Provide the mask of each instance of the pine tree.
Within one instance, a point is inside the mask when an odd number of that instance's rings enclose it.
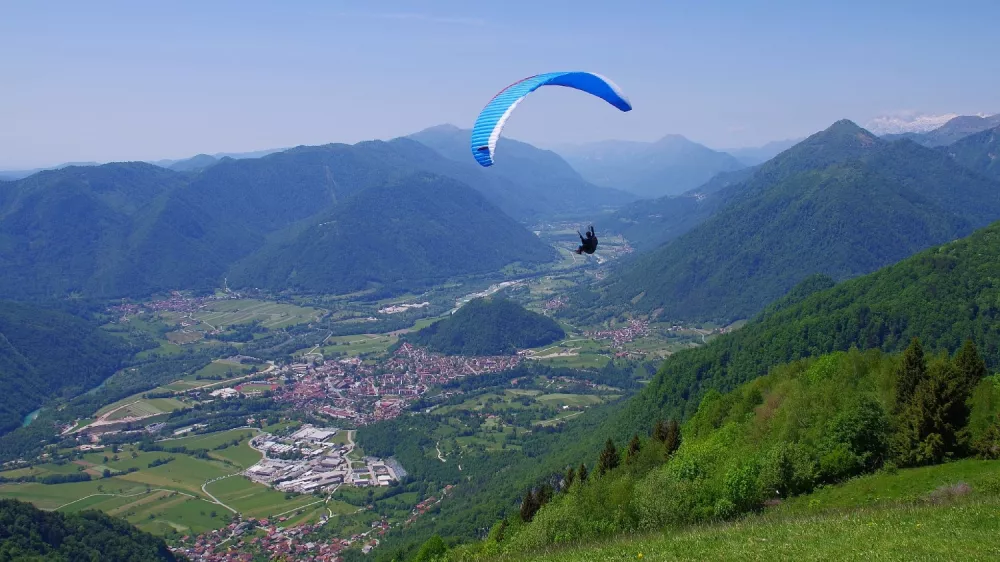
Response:
[[[962,383],[965,388],[965,392],[971,393],[983,378],[987,377],[988,373],[986,365],[975,344],[971,339],[966,339],[962,347],[956,354],[954,361],[956,366],[961,373],[962,377]]]
[[[520,516],[523,522],[530,522],[533,518],[539,507],[537,499],[533,491],[529,489],[526,493],[522,501],[520,509]]]
[[[571,466],[568,469],[564,477],[564,490],[569,490],[575,480],[576,474],[575,468]]]
[[[536,510],[542,506],[546,505],[551,499],[553,495],[553,489],[551,485],[546,483],[540,486],[536,494],[536,503],[538,507]]]
[[[588,471],[586,465],[583,463],[581,463],[577,471],[578,479],[581,485],[587,481],[588,475]]]
[[[629,463],[633,462],[641,449],[641,443],[639,438],[637,434],[634,434],[632,438],[629,442],[626,457],[626,462]]]
[[[956,363],[945,357],[939,357],[930,364],[926,377],[918,383],[910,400],[900,415],[897,453],[904,464],[915,465],[938,463],[964,450],[966,437],[963,430],[968,423],[969,409],[966,403],[971,392],[965,375]]]
[[[666,424],[665,431],[665,437],[664,441],[665,447],[665,453],[668,457],[674,453],[680,446],[681,442],[681,432],[679,423],[675,420],[671,420]]]
[[[664,420],[660,419],[655,422],[652,434],[653,438],[662,443],[666,441],[667,437],[667,424]]]
[[[905,409],[913,396],[920,381],[926,378],[927,370],[923,348],[918,338],[914,337],[909,345],[903,353],[903,361],[897,369],[896,374],[897,387],[896,392],[896,410],[901,411]]]
[[[607,472],[616,468],[619,464],[619,453],[612,439],[608,438],[604,448],[599,456],[598,467],[598,473],[601,477]]]

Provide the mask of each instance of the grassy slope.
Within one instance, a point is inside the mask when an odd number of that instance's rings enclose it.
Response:
[[[928,559],[971,560],[996,559],[1000,554],[1000,544],[996,540],[1000,525],[1000,461],[967,460],[943,465],[901,470],[895,474],[878,474],[857,478],[839,486],[824,488],[761,514],[734,523],[699,526],[663,534],[629,536],[591,545],[549,550],[526,559],[522,553],[509,559],[550,561],[625,560],[653,560],[793,560],[838,559],[917,560]],[[973,490],[967,497],[929,501],[937,490],[963,482],[969,484]]]

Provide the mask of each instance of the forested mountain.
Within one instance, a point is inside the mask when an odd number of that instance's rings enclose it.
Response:
[[[487,169],[482,168],[471,158],[470,143],[471,132],[449,125],[442,125],[418,132],[408,137],[436,151],[454,164],[450,169],[436,172],[461,180],[480,190],[504,211],[519,219],[538,219],[554,216],[564,216],[582,213],[594,213],[608,207],[617,207],[634,200],[635,196],[620,190],[597,186],[587,181],[556,153],[539,149],[529,144],[502,137],[498,140],[496,164]]]
[[[967,136],[952,144],[940,149],[961,165],[995,179],[1000,180],[1000,125],[998,127]]]
[[[480,298],[469,302],[449,317],[428,326],[406,338],[413,343],[447,355],[512,355],[518,350],[546,345],[564,338],[565,333],[558,323],[550,318],[528,310],[508,300],[499,298]]]
[[[63,312],[24,304],[0,301],[0,385],[4,390],[4,398],[0,402],[0,435],[21,426],[23,417],[53,396],[74,395],[96,385],[111,375],[130,354],[125,342],[103,332],[91,323]]]
[[[64,561],[100,560],[128,562],[170,561],[187,559],[173,555],[162,539],[137,529],[123,520],[95,511],[67,514],[39,510],[30,504],[14,500],[4,499],[0,501],[0,560],[31,560]]]
[[[418,174],[362,190],[348,198],[289,240],[271,244],[234,267],[229,283],[280,290],[289,289],[313,292],[350,292],[365,288],[373,283],[411,288],[457,275],[493,272],[513,262],[540,263],[556,259],[556,252],[490,203],[478,192],[452,179],[426,174]]]
[[[625,307],[656,313],[662,319],[701,319],[728,321],[753,315],[809,275],[819,272],[840,280],[870,272],[932,246],[964,235],[1000,217],[1000,184],[960,166],[944,154],[906,140],[887,142],[844,120],[759,167],[745,183],[727,188],[733,194],[727,205],[691,231],[643,257],[607,285],[603,303],[615,309]]]
[[[172,170],[184,172],[187,171],[199,171],[209,167],[219,162],[218,158],[205,154],[200,154],[190,158],[175,162],[166,167]]]
[[[583,177],[595,184],[624,190],[643,198],[655,198],[670,195],[676,195],[700,186],[717,174],[744,168],[744,164],[729,154],[713,150],[679,135],[668,135],[657,141],[650,143],[626,141],[604,141],[563,148],[560,153]]]
[[[143,296],[158,291],[180,288],[202,289],[217,286],[232,264],[260,250],[268,240],[286,240],[318,218],[333,213],[339,203],[370,187],[389,184],[418,172],[432,173],[466,183],[498,205],[515,200],[514,208],[534,207],[538,200],[545,200],[544,176],[528,187],[538,198],[512,188],[515,184],[478,167],[470,157],[467,165],[446,158],[419,142],[404,138],[386,142],[378,141],[296,148],[255,159],[223,159],[196,174],[180,173],[145,163],[120,163],[46,171],[19,181],[0,184],[0,267],[5,273],[0,280],[0,297],[58,297],[73,293],[100,296]],[[571,177],[576,174],[563,163],[569,175],[564,191],[556,184],[548,208],[549,212],[572,191],[601,190]],[[513,237],[526,234],[520,226],[507,222],[502,224]],[[414,229],[424,218],[415,213],[406,219]],[[596,209],[582,198],[573,203]]]
[[[615,212],[608,220],[608,227],[622,233],[634,247],[642,251],[655,248],[666,242],[684,234],[709,218],[739,193],[739,189],[745,180],[753,174],[755,168],[744,168],[736,171],[720,173],[704,184],[680,195],[662,197],[650,200],[643,200],[632,203]]]

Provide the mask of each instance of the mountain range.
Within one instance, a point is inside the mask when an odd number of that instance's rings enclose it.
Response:
[[[214,288],[237,261],[246,260],[235,273],[249,280],[276,279],[276,274],[249,271],[253,253],[289,241],[302,229],[315,228],[322,217],[335,216],[335,207],[353,198],[357,209],[367,208],[361,200],[369,196],[382,203],[391,198],[383,188],[407,189],[399,180],[419,173],[437,177],[447,192],[478,191],[482,196],[456,195],[455,202],[468,208],[450,209],[451,216],[475,217],[480,226],[463,222],[461,228],[419,227],[443,219],[445,211],[424,199],[422,208],[406,193],[413,216],[396,216],[398,234],[411,227],[426,236],[419,243],[458,250],[467,258],[449,273],[474,272],[498,266],[498,259],[535,262],[548,253],[543,243],[507,217],[500,217],[503,211],[522,221],[564,212],[597,212],[601,206],[628,200],[630,196],[587,184],[555,154],[512,143],[508,152],[529,171],[520,171],[519,165],[507,165],[505,173],[482,169],[470,158],[460,163],[413,139],[400,139],[296,148],[253,159],[224,158],[197,173],[181,173],[139,161],[45,171],[17,181],[0,184],[0,265],[6,273],[0,281],[0,296],[60,296],[76,293],[98,296],[143,295],[179,287]],[[340,242],[382,239],[377,215]],[[472,229],[496,227],[519,244],[499,253],[495,230],[476,236]],[[380,270],[374,264],[354,262],[356,267]],[[397,269],[406,279],[419,272]],[[440,212],[435,218],[421,213],[434,209]],[[430,265],[438,262],[418,260],[406,263]],[[513,181],[519,174],[535,180]],[[448,142],[442,142],[438,150],[447,151]],[[462,133],[445,135],[456,140]]]
[[[604,303],[615,310],[630,308],[669,320],[713,320],[725,322],[752,316],[810,274],[822,273],[839,280],[861,275],[897,261],[927,247],[957,238],[1000,217],[1000,183],[965,167],[941,151],[926,148],[908,140],[885,141],[845,119],[811,137],[754,170],[748,179],[721,188],[715,196],[719,200],[711,215],[689,231],[638,259],[604,286]]]
[[[451,175],[490,194],[491,200],[511,216],[525,220],[535,220],[546,217],[591,215],[598,210],[617,207],[635,200],[636,196],[621,190],[598,186],[586,180],[559,155],[554,152],[537,148],[529,144],[503,137],[499,139],[496,150],[498,157],[494,165],[487,169],[480,167],[471,157],[469,142],[471,131],[460,129],[451,125],[440,125],[412,134],[407,137],[433,149],[452,162]]]
[[[730,154],[713,150],[678,135],[668,135],[657,141],[650,143],[627,141],[603,141],[561,148],[560,154],[585,178],[595,184],[624,190],[643,198],[653,198],[681,193],[703,184],[718,173],[736,170],[746,166]]]
[[[927,147],[940,147],[949,145],[965,137],[982,131],[1000,126],[1000,114],[989,116],[957,116],[949,120],[941,126],[925,132],[910,132],[884,135],[884,139],[891,140],[905,138]]]

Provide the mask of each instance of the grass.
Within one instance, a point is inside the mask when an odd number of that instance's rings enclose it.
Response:
[[[190,407],[179,400],[171,398],[162,398],[160,399],[142,399],[121,408],[112,413],[108,418],[110,420],[117,420],[129,417],[147,417],[159,414],[172,412],[173,411]]]
[[[203,324],[220,329],[235,325],[259,321],[263,327],[271,329],[278,329],[314,320],[321,311],[310,307],[301,307],[296,305],[248,299],[211,302],[205,309],[194,314],[195,318]]]
[[[250,367],[241,364],[223,360],[216,360],[182,379],[185,381],[193,381],[192,386],[209,383],[216,377],[221,377],[225,379],[231,378],[249,373]]]
[[[873,474],[853,479],[841,485],[824,487],[810,494],[791,498],[775,509],[776,512],[788,514],[807,514],[822,510],[862,507],[872,507],[892,502],[911,501],[924,497],[939,488],[963,482],[970,485],[975,490],[991,479],[1000,478],[1000,462],[973,459],[959,461],[938,465],[907,469],[894,474],[888,473]]]
[[[259,517],[270,517],[318,501],[317,497],[307,494],[292,496],[287,499],[285,493],[274,490],[262,484],[257,484],[242,476],[231,476],[206,485],[206,489],[224,503],[236,509],[246,516]]]
[[[753,517],[732,524],[707,526],[664,535],[651,535],[629,538],[592,546],[557,549],[532,556],[519,555],[499,560],[577,561],[674,560],[992,560],[1000,558],[1000,541],[995,540],[1000,532],[1000,499],[988,498],[947,505],[891,507],[859,510],[848,515],[832,514],[788,519],[772,515]]]
[[[599,396],[595,395],[577,394],[566,394],[556,393],[543,395],[536,398],[537,401],[550,404],[558,407],[567,406],[573,406],[584,407],[602,403],[603,399]]]

